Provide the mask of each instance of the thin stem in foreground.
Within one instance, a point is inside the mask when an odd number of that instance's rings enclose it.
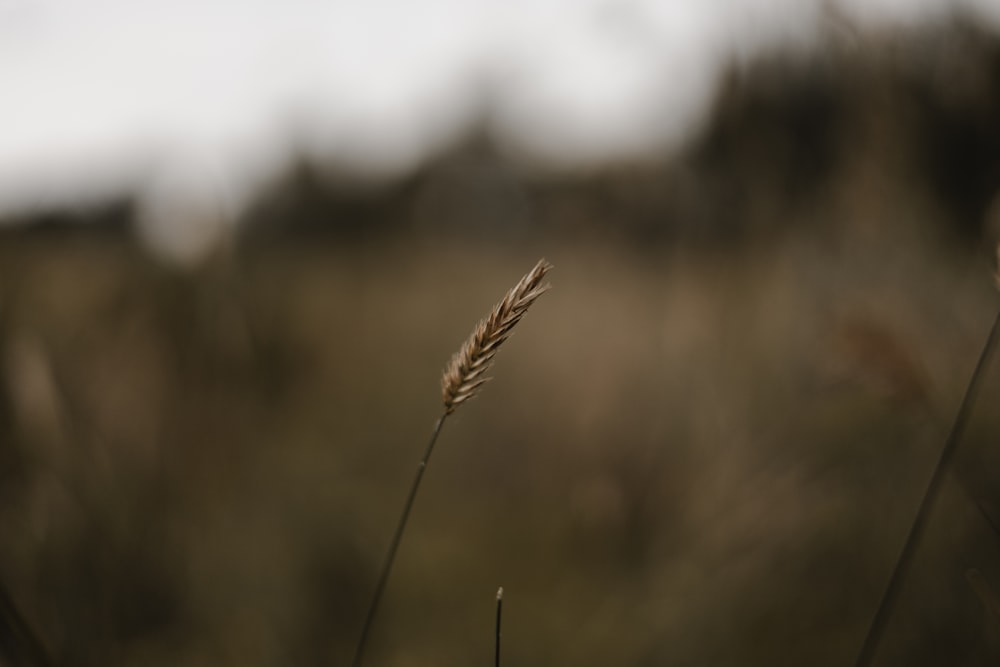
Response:
[[[503,587],[500,587],[497,592],[496,599],[496,613],[495,636],[495,667],[500,667],[501,630],[502,607],[503,597]]]
[[[479,322],[472,334],[453,357],[444,372],[441,383],[444,412],[437,422],[423,458],[420,462],[400,519],[388,551],[352,662],[353,667],[361,666],[369,634],[382,597],[412,508],[425,470],[445,419],[463,403],[472,398],[488,379],[484,374],[489,370],[498,351],[535,300],[550,287],[542,282],[551,265],[542,258],[503,298],[484,319]]]
[[[892,571],[889,582],[870,625],[856,663],[856,667],[866,667],[870,664],[900,590],[902,582],[911,565],[918,545],[925,531],[929,515],[938,496],[946,473],[953,459],[956,448],[971,414],[972,408],[978,395],[986,367],[1000,336],[1000,312],[998,312],[972,375],[939,459],[924,494],[905,543]]]
[[[352,663],[352,667],[360,667],[371,628],[392,569],[397,552],[424,473],[431,457],[434,447],[447,415],[445,412],[437,421],[425,452],[419,464],[399,521],[390,545],[387,556],[378,580],[371,604],[365,619]]]

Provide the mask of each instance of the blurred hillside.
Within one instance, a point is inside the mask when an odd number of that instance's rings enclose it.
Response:
[[[369,665],[485,664],[491,659],[493,592],[505,586],[505,661],[512,665],[852,665],[997,307],[993,271],[1000,216],[1000,39],[958,21],[906,37],[847,28],[814,53],[780,53],[735,64],[703,130],[679,155],[554,174],[497,147],[484,130],[402,180],[377,184],[303,160],[235,220],[178,221],[182,229],[212,228],[217,242],[203,261],[180,268],[151,253],[128,200],[85,209],[39,211],[0,230],[0,578],[5,597],[59,665],[346,665],[410,476],[439,409],[438,372],[478,319],[542,255],[554,263],[553,291],[540,299],[496,362],[495,381],[448,423],[429,471],[372,639]],[[1000,413],[1000,370],[993,368],[876,665],[995,664],[1000,657]],[[0,664],[29,664],[23,639],[0,631]]]

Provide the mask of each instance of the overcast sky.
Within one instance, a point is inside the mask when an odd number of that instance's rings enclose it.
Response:
[[[505,0],[0,0],[0,216],[51,205],[77,204],[134,191],[149,220],[171,219],[209,209],[223,217],[235,215],[256,188],[301,154],[384,179],[406,172],[480,122],[503,148],[553,167],[593,163],[677,146],[698,129],[726,64],[774,45],[796,52],[813,47],[833,17],[866,26],[907,27],[945,18],[958,9],[993,27],[1000,26],[1000,0]]]

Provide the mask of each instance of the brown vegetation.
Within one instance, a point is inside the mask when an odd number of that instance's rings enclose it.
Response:
[[[442,394],[446,413],[451,414],[460,404],[473,397],[481,386],[489,380],[485,375],[491,366],[496,353],[533,302],[551,286],[541,283],[551,266],[542,258],[504,297],[493,309],[489,315],[479,322],[472,334],[450,361],[442,377]]]

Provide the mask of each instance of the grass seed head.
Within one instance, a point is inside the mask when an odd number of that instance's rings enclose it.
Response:
[[[475,395],[481,386],[489,380],[486,375],[499,348],[511,334],[514,328],[534,301],[551,286],[542,282],[546,274],[553,266],[541,258],[533,269],[522,278],[504,297],[485,318],[480,321],[469,338],[452,358],[442,376],[442,394],[446,413],[450,414],[460,405]]]

